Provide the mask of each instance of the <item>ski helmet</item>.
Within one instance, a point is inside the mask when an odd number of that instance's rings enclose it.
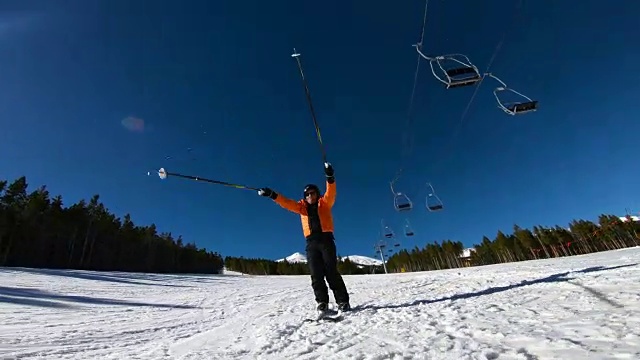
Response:
[[[303,192],[303,196],[307,197],[306,196],[307,193],[312,190],[316,191],[317,194],[320,195],[320,190],[318,186],[314,184],[309,184],[307,185],[306,185]]]

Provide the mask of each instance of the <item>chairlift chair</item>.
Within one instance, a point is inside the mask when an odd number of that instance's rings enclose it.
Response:
[[[439,197],[437,196],[433,187],[430,183],[426,183],[431,190],[429,194],[427,196],[425,201],[427,209],[432,212],[438,211],[443,209],[443,204]]]
[[[413,204],[411,200],[410,200],[408,196],[400,192],[396,192],[393,186],[395,180],[391,182],[390,183],[390,187],[392,192],[394,196],[394,207],[397,211],[401,212],[402,211],[408,211],[412,209],[413,208]]]
[[[389,226],[384,223],[384,218],[382,221],[381,219],[382,235],[386,238],[393,238],[395,237],[395,233],[393,231]]]
[[[480,81],[483,77],[480,73],[478,69],[465,54],[452,54],[442,55],[434,57],[430,57],[421,52],[418,45],[414,45],[418,53],[424,58],[429,61],[432,73],[436,79],[445,84],[447,89],[473,85]],[[434,67],[434,63],[437,65],[443,76],[439,76]],[[450,66],[443,66],[444,63]]]
[[[406,219],[405,228],[405,235],[406,237],[410,237],[414,235],[415,233],[413,229],[410,224],[408,219]]]
[[[394,197],[394,206],[397,211],[408,211],[412,209],[413,207],[412,201],[405,194],[401,193],[397,193]]]
[[[436,194],[430,194],[427,198],[427,209],[432,212],[438,211],[443,209],[443,206]],[[435,199],[436,203],[432,202],[430,205],[429,200],[430,198]]]
[[[454,54],[435,57],[435,61],[446,77],[446,81],[436,75],[433,65],[434,61],[430,61],[432,72],[439,80],[445,84],[447,89],[473,85],[480,81],[482,77],[477,67],[471,63],[467,56],[461,54]],[[442,64],[448,60],[456,63],[456,67],[452,67],[445,69]],[[458,60],[456,57],[464,58],[465,61]]]
[[[501,109],[506,113],[510,115],[516,115],[536,111],[538,107],[538,100],[533,100],[525,95],[515,90],[510,88],[501,80],[494,75],[490,73],[486,75],[491,77],[497,81],[502,85],[495,88],[493,92],[499,107]],[[519,96],[524,101],[510,101],[506,102],[501,100],[499,94],[504,92],[510,92]]]

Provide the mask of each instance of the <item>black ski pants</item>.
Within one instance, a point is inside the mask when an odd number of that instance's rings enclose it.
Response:
[[[328,290],[325,281],[325,277],[334,295],[336,303],[349,302],[349,295],[342,277],[339,273],[337,267],[337,252],[334,237],[332,233],[322,233],[317,235],[313,235],[307,238],[306,247],[306,255],[311,277],[311,282],[315,297],[316,302],[320,302],[329,303],[329,297]]]

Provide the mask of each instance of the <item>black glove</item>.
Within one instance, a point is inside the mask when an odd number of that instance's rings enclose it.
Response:
[[[258,194],[262,196],[269,197],[274,200],[278,197],[278,194],[274,191],[269,188],[262,188],[258,190]]]
[[[325,163],[325,175],[327,179],[327,182],[331,184],[335,182],[334,171],[333,167],[330,163],[326,162]]]

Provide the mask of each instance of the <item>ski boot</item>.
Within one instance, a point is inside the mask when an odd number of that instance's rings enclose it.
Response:
[[[316,309],[317,313],[317,317],[318,319],[322,318],[327,314],[328,308],[328,303],[321,302],[319,303],[318,304]]]
[[[343,303],[338,303],[338,313],[341,314],[345,312],[350,311],[351,309],[349,302],[341,302]]]

